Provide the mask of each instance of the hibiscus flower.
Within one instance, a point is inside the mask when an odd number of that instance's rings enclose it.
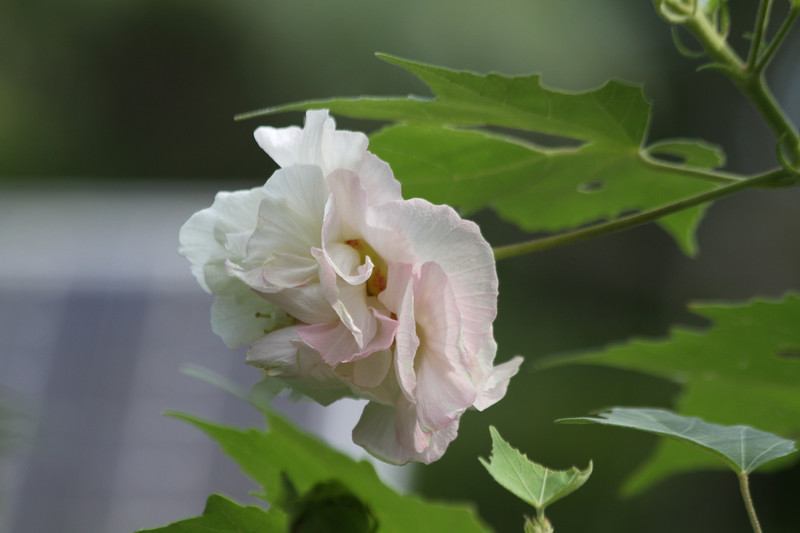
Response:
[[[521,357],[494,367],[496,348],[491,327],[497,312],[497,277],[491,248],[473,222],[461,219],[452,208],[417,199],[405,200],[389,166],[367,150],[368,138],[362,133],[337,130],[327,111],[308,111],[304,128],[259,128],[255,132],[256,141],[281,167],[261,188],[218,194],[212,206],[193,215],[180,231],[181,254],[188,258],[201,287],[216,296],[212,312],[212,328],[230,346],[250,344],[247,360],[288,387],[326,405],[345,396],[370,400],[353,432],[353,441],[387,462],[400,464],[413,460],[429,463],[438,459],[456,436],[460,417],[469,408],[485,409],[504,396],[510,378],[518,371]]]

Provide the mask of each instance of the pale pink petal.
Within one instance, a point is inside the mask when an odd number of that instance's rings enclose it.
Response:
[[[460,419],[456,418],[452,423],[436,432],[432,435],[428,446],[423,452],[419,453],[415,459],[425,464],[429,464],[438,460],[444,453],[449,445],[457,436]]]
[[[335,374],[330,367],[321,361],[318,354],[303,344],[296,332],[297,327],[286,327],[272,332],[252,344],[247,356],[248,363],[263,369],[271,376],[279,377],[297,393],[303,394],[323,405],[327,405],[344,397],[353,396],[350,387]]]
[[[332,366],[345,362],[351,361],[354,355],[361,351],[354,338],[352,332],[339,320],[331,322],[306,325],[298,328],[298,332],[303,342],[318,352],[323,361]]]
[[[414,451],[404,447],[399,442],[396,426],[396,411],[394,407],[379,404],[371,401],[366,405],[359,421],[353,430],[352,434],[353,442],[367,450],[371,454],[384,461],[393,464],[406,464],[414,455]]]
[[[419,280],[414,284],[415,313],[420,344],[415,361],[417,384],[415,395],[417,402],[417,412],[422,428],[427,431],[436,431],[448,426],[476,401],[477,393],[470,375],[470,364],[469,355],[464,348],[456,299],[447,277],[436,263],[426,263],[420,269]]]
[[[483,386],[483,390],[479,390],[479,395],[474,404],[474,407],[479,410],[483,410],[492,405],[504,397],[506,393],[510,378],[517,374],[524,358],[517,356],[510,360],[494,367]]]
[[[401,202],[390,202],[373,207],[368,214],[365,236],[373,248],[387,261],[398,261],[421,265],[427,262],[433,262],[439,265],[450,283],[464,327],[464,339],[467,350],[474,354],[482,347],[485,337],[490,334],[491,325],[496,315],[497,279],[493,254],[490,246],[481,235],[476,224],[461,219],[453,209],[447,206],[437,206],[419,198]]]
[[[387,287],[377,298],[392,312],[397,316],[398,326],[395,336],[395,369],[400,387],[404,395],[409,402],[415,402],[416,376],[414,365],[415,358],[420,342],[416,332],[416,323],[414,315],[414,298],[412,269],[411,265],[400,263],[388,263]]]
[[[376,333],[362,346],[357,342],[351,330],[342,322],[338,321],[325,324],[312,324],[298,328],[298,333],[303,341],[309,346],[317,351],[325,362],[332,366],[362,359],[376,352],[388,349],[392,344],[397,325],[396,321],[373,310],[373,320],[376,327]]]
[[[407,449],[415,456],[429,447],[432,435],[435,431],[431,429],[425,429],[421,426],[417,411],[416,405],[401,399],[396,403],[396,426],[397,438],[403,447]]]
[[[429,464],[441,458],[447,447],[457,436],[459,420],[454,420],[451,424],[428,437],[425,448],[417,452],[413,447],[402,445],[406,438],[400,435],[406,433],[406,427],[398,423],[399,413],[395,407],[370,402],[365,408],[359,421],[352,433],[353,442],[364,448],[371,454],[386,462],[401,465],[413,460]]]

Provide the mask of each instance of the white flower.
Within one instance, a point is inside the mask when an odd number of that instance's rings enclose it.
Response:
[[[368,141],[362,133],[337,131],[327,111],[308,111],[305,128],[257,128],[256,141],[281,166],[263,187],[234,193],[220,193],[211,207],[194,215],[181,230],[181,247],[202,287],[216,295],[213,328],[230,345],[251,344],[247,360],[298,391],[326,405],[346,395],[370,400],[353,434],[354,441],[382,459],[396,464],[416,460],[428,463],[439,458],[456,435],[460,416],[469,407],[484,409],[504,396],[509,379],[517,372],[521,357],[496,367],[492,323],[496,315],[497,281],[492,251],[474,223],[461,219],[454,210],[419,199],[404,200],[388,165],[366,150]]]

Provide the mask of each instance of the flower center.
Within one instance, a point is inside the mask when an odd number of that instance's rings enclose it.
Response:
[[[363,264],[368,255],[373,263],[373,268],[372,273],[366,284],[367,293],[371,296],[376,296],[386,289],[387,279],[388,265],[375,251],[370,245],[361,239],[350,239],[345,243],[355,249],[360,255]]]

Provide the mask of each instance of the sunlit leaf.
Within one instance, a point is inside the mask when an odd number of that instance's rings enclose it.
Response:
[[[488,462],[482,458],[478,458],[490,474],[499,484],[538,510],[543,510],[550,504],[563,498],[581,487],[588,479],[592,471],[592,462],[583,472],[575,467],[565,471],[553,470],[531,461],[526,456],[511,446],[502,438],[494,427],[490,427],[492,442],[492,453]]]
[[[242,506],[220,495],[211,495],[208,499],[202,516],[187,519],[154,529],[142,530],[138,533],[285,533],[287,529],[286,515],[277,508],[271,508],[267,511],[253,506]]]
[[[317,100],[260,110],[246,116],[312,108],[329,108],[336,115],[400,122],[373,135],[370,149],[391,164],[408,197],[419,196],[469,212],[488,207],[507,220],[529,231],[561,231],[636,210],[654,208],[715,187],[715,182],[699,178],[690,169],[712,169],[723,163],[719,150],[707,144],[683,140],[662,142],[647,148],[645,143],[651,108],[640,87],[613,81],[598,89],[579,93],[559,91],[543,87],[539,76],[478,75],[382,55],[381,59],[406,69],[428,85],[436,97],[374,98],[370,97]],[[689,255],[697,252],[693,234],[704,208],[696,207],[664,219],[662,225]],[[530,133],[548,136],[550,148],[543,148],[527,140]],[[660,155],[676,156],[684,161],[660,165]],[[474,129],[489,126],[492,131]]]
[[[426,502],[417,497],[400,495],[380,481],[371,464],[365,461],[355,461],[295,428],[288,422],[276,414],[266,411],[268,430],[263,431],[252,428],[244,430],[216,424],[187,414],[173,413],[169,416],[184,420],[204,432],[221,446],[222,450],[238,463],[242,470],[264,488],[262,498],[274,502],[285,502],[288,497],[282,475],[287,477],[298,494],[307,494],[322,483],[337,480],[359,500],[368,506],[378,524],[380,532],[456,531],[470,533],[484,533],[488,531],[471,508],[464,506]]]
[[[763,464],[797,451],[794,442],[748,426],[725,426],[708,423],[698,418],[680,416],[666,410],[643,408],[621,408],[617,407],[600,413],[595,417],[584,417],[563,419],[558,422],[571,423],[590,423],[630,428],[657,434],[698,446],[717,456],[737,473],[750,473]]]
[[[743,424],[793,439],[800,438],[800,306],[800,296],[790,293],[781,300],[756,300],[743,304],[697,304],[692,306],[693,312],[713,322],[714,326],[704,330],[683,327],[675,328],[667,340],[635,340],[597,352],[553,359],[547,365],[575,363],[604,365],[643,372],[672,380],[684,386],[675,408],[679,414],[697,416],[730,425]],[[685,471],[720,467],[713,459],[670,441],[661,441],[653,457],[628,481],[625,491],[631,493],[642,489],[670,475]]]

